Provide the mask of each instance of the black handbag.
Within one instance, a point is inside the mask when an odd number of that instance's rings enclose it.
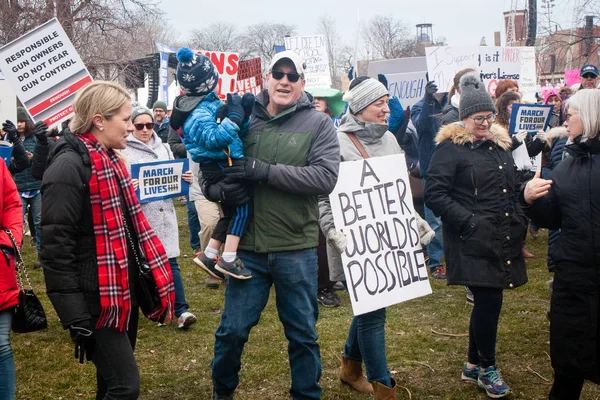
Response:
[[[131,251],[133,251],[139,271],[138,275],[138,279],[136,287],[136,297],[138,304],[144,315],[153,321],[157,321],[162,320],[162,316],[150,317],[150,316],[157,308],[161,306],[161,301],[155,281],[150,268],[144,258],[143,262],[138,255],[138,250],[139,246],[136,246],[130,232],[124,214],[123,216],[124,227]]]
[[[47,319],[42,305],[39,299],[33,290],[21,253],[14,237],[9,229],[3,228],[11,240],[15,257],[15,267],[19,289],[18,304],[14,309],[12,319],[12,331],[16,333],[24,333],[37,331],[47,328]],[[27,288],[23,283],[26,282]]]

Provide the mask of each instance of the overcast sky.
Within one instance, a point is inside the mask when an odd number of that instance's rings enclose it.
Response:
[[[232,21],[242,28],[247,25],[262,22],[281,22],[295,25],[299,35],[310,35],[316,33],[316,21],[320,16],[328,15],[334,18],[344,44],[354,46],[358,15],[362,24],[375,15],[389,15],[405,22],[412,34],[416,35],[415,25],[419,23],[433,23],[433,38],[445,37],[448,44],[454,46],[479,45],[481,38],[485,36],[488,45],[494,45],[494,31],[502,31],[504,42],[503,12],[510,9],[511,0],[379,0],[374,2],[362,0],[307,0],[303,1],[267,0],[229,0],[225,1],[205,0],[163,0],[163,6],[170,24],[187,40],[192,30],[217,21]],[[553,18],[568,28],[572,17],[571,0],[554,0],[557,6],[553,8]],[[545,15],[540,15],[540,23],[545,27],[548,23]],[[518,0],[519,8],[524,8],[528,0]],[[543,0],[538,0],[540,7]]]

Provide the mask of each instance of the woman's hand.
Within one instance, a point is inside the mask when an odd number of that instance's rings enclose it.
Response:
[[[193,174],[191,170],[189,170],[182,174],[182,180],[183,180],[188,183],[191,184],[193,183]]]
[[[529,181],[526,186],[524,192],[524,198],[527,203],[531,205],[534,201],[548,194],[552,184],[552,181],[543,179],[540,178],[541,171],[537,171],[534,178]]]
[[[139,186],[139,180],[137,179],[132,179],[132,185],[135,191],[136,190],[137,190]]]

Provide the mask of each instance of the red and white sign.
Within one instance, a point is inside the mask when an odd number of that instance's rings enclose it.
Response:
[[[257,95],[263,90],[263,81],[262,77],[261,60],[259,56],[248,60],[239,61],[239,70],[237,78],[237,92],[241,95],[248,92]]]
[[[219,79],[217,89],[217,93],[221,99],[226,99],[226,94],[237,92],[237,78],[239,67],[239,55],[236,53],[209,51],[197,51],[197,53],[206,55],[215,66],[219,74]]]
[[[48,125],[52,125],[70,117],[73,111],[71,106],[77,91],[93,80],[80,57],[57,19],[54,18],[6,45],[0,49],[0,67],[6,79],[34,121],[45,121]]]

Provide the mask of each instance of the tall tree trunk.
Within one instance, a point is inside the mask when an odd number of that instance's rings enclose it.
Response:
[[[537,29],[537,0],[528,0],[528,29],[526,42],[526,46],[535,46]]]

